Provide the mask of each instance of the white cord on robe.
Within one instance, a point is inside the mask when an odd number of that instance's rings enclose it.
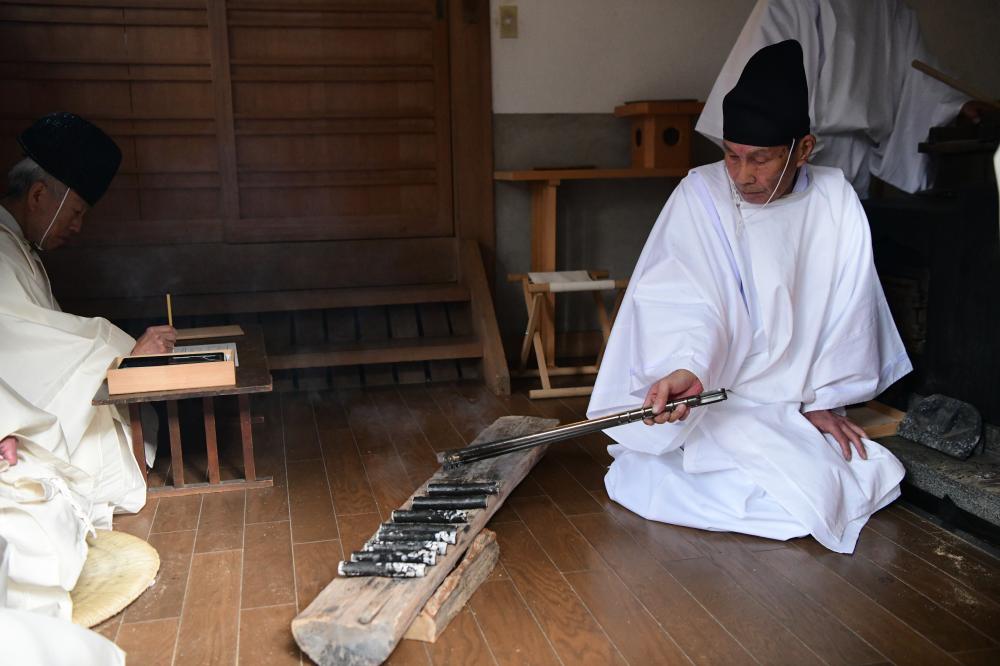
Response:
[[[70,191],[70,187],[67,187],[61,200],[58,208],[41,239],[35,246],[38,251],[43,251],[43,243],[56,220],[61,210]]]
[[[731,178],[727,169],[726,171],[729,182],[734,203],[739,213],[741,219],[745,222],[764,209],[772,200],[778,189],[786,171],[797,140],[793,139],[788,155],[777,184],[765,204],[758,209],[754,211],[748,216],[744,218],[741,206],[743,199]]]

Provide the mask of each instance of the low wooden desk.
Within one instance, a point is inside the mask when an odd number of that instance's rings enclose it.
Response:
[[[272,379],[268,368],[261,327],[243,325],[244,335],[231,338],[184,339],[184,345],[232,342],[236,345],[239,365],[236,369],[236,384],[232,386],[124,394],[109,396],[107,382],[102,383],[92,401],[93,405],[128,405],[132,431],[133,451],[145,481],[146,475],[145,452],[140,411],[140,403],[164,401],[167,408],[173,485],[147,489],[148,494],[160,496],[182,495],[247,489],[273,486],[272,477],[257,478],[255,468],[249,394],[272,391]],[[220,480],[214,401],[215,397],[237,395],[239,407],[245,478],[224,481]],[[178,400],[202,398],[208,472],[208,483],[185,484],[178,409]]]
[[[556,272],[556,198],[558,185],[565,180],[601,180],[651,178],[683,178],[690,169],[685,168],[560,169],[537,169],[506,171],[496,171],[493,176],[496,181],[529,183],[531,188],[531,272]],[[547,300],[548,306],[544,309],[540,332],[547,362],[555,364],[554,305],[554,297],[550,295]]]

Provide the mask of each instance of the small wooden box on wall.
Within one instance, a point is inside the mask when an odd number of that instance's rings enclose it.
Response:
[[[693,166],[692,147],[692,138],[695,122],[705,104],[694,100],[631,101],[615,108],[615,117],[631,117],[631,168],[689,168]]]

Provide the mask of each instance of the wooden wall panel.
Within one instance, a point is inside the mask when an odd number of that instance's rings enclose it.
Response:
[[[36,117],[55,110],[77,111],[106,130],[123,150],[123,166],[104,200],[88,214],[82,234],[66,249],[48,256],[58,297],[70,304],[100,298],[140,298],[165,292],[200,293],[387,285],[458,279],[453,239],[471,229],[492,248],[492,212],[474,222],[456,219],[455,204],[474,210],[454,187],[471,179],[453,171],[470,168],[471,150],[451,143],[456,126],[477,151],[489,137],[489,109],[466,101],[489,91],[489,80],[453,83],[454,74],[488,74],[488,31],[468,30],[469,6],[488,18],[487,0],[20,0],[0,3],[0,85],[6,94],[0,113],[0,158],[5,169],[20,156],[13,138]],[[472,51],[469,45],[485,37],[486,50]],[[456,70],[452,52],[461,58],[473,60]],[[477,121],[462,120],[470,111],[486,115]],[[490,173],[488,162],[475,172]]]

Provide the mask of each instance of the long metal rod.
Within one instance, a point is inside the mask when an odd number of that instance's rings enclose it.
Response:
[[[654,413],[651,407],[640,408],[554,428],[544,432],[516,437],[442,452],[437,455],[438,461],[448,467],[452,467],[579,436],[645,419],[654,418],[660,414],[673,411],[681,405],[695,407],[727,400],[726,389],[719,389],[668,402],[662,412]]]

